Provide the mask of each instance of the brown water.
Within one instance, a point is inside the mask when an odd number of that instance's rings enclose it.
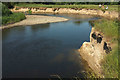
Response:
[[[63,22],[52,23],[35,25],[31,26],[19,26],[3,30],[3,69],[2,73],[3,78],[49,78],[53,75],[58,75],[63,78],[69,78],[77,76],[81,78],[82,77],[84,77],[83,71],[85,70],[84,68],[84,64],[81,60],[80,54],[77,51],[77,49],[79,49],[83,42],[88,41],[89,41],[89,37],[91,30],[91,26],[89,22],[89,20],[97,19],[97,18],[84,15],[74,15],[70,14],[72,15],[50,15],[53,16],[57,16],[66,17],[70,19],[69,21]]]

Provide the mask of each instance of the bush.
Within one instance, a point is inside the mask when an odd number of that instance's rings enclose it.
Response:
[[[13,13],[3,4],[2,5],[2,16],[8,16]]]
[[[12,13],[8,8],[6,5],[2,4],[2,23],[3,25],[11,23],[14,23],[22,20],[25,19],[25,15],[22,13]]]
[[[28,14],[32,14],[32,11],[30,10],[29,9]]]
[[[11,23],[14,23],[22,20],[25,19],[25,15],[22,13],[14,13],[8,16],[3,16],[2,19],[2,23],[3,25]]]
[[[7,7],[11,9],[15,7],[13,6],[19,2],[3,2],[3,4],[7,6]]]
[[[19,10],[19,8],[15,8],[15,10]]]

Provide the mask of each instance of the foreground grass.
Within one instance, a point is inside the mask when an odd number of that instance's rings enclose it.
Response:
[[[103,66],[104,74],[106,78],[118,78],[118,77],[120,70],[118,68],[118,46],[114,47],[112,52],[110,53],[112,54],[108,54],[106,57],[105,61],[102,63],[104,63]]]
[[[24,14],[22,13],[13,13],[8,16],[2,16],[2,23],[3,25],[13,23],[20,21],[26,18]]]
[[[101,10],[101,7],[100,9],[98,5],[50,5],[36,4],[27,4],[23,3],[25,4],[18,4],[15,6],[20,7],[41,7],[54,8],[80,8],[93,9],[97,9]],[[118,11],[118,5],[108,5],[109,8],[108,10],[111,11]],[[106,7],[107,5],[105,5],[105,9]]]
[[[120,39],[120,37],[118,37],[118,28],[119,28],[118,24],[120,24],[120,22],[118,20],[114,20],[100,19],[101,20],[93,21],[91,22],[93,27],[97,30],[99,30],[99,31],[104,33],[104,34],[109,40],[112,44],[113,47],[111,52],[108,54],[107,55],[103,61],[102,63],[103,73],[105,76],[105,78],[118,78],[118,75],[120,71],[119,67],[120,69],[120,66],[118,64],[118,56],[120,56],[120,53],[118,51],[118,39]]]

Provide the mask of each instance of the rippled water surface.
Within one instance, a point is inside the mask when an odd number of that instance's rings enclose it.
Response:
[[[77,51],[80,47],[84,41],[89,41],[89,37],[91,30],[91,26],[89,22],[89,20],[96,19],[95,17],[92,17],[84,15],[74,15],[70,14],[72,15],[49,15],[52,16],[56,16],[65,17],[70,19],[69,21],[63,22],[52,23],[42,24],[30,26],[19,26],[3,30],[3,77],[12,78],[48,78],[54,75],[58,75],[61,77],[67,78],[77,76],[82,77],[84,76],[82,72],[84,71],[84,67],[82,62],[81,59],[80,55]]]

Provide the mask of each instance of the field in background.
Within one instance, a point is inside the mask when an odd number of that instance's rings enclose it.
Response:
[[[21,4],[16,4],[17,7],[41,7],[54,8],[79,8],[92,9],[97,9],[102,10],[102,8],[99,8],[99,5],[82,5],[84,4],[78,5],[51,5],[37,4],[27,4],[23,3],[25,4],[19,3]],[[118,5],[108,5],[108,9],[110,11],[118,11]],[[107,6],[107,5],[104,5],[105,9]]]

